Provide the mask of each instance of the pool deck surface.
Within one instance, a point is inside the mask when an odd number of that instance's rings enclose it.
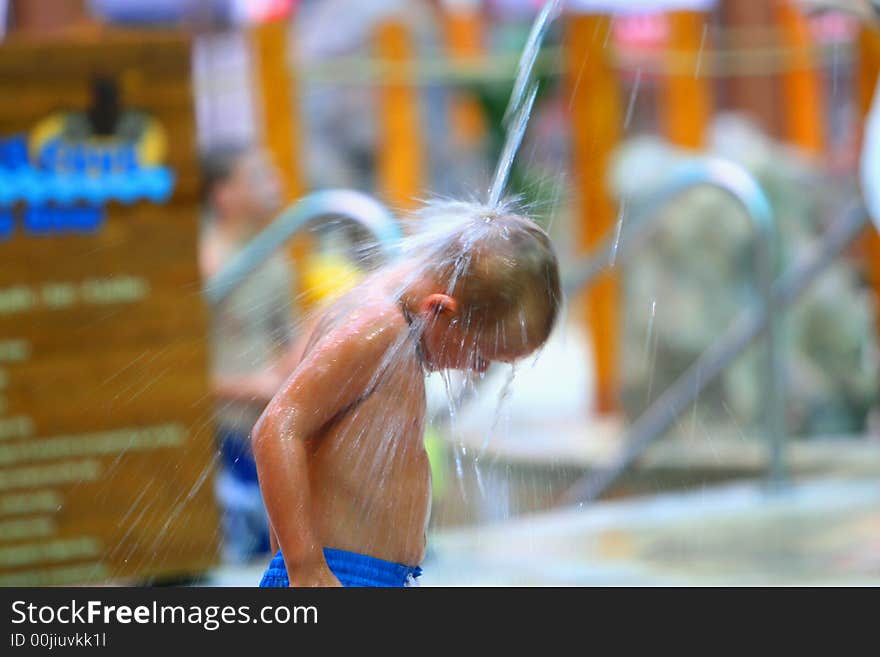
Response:
[[[439,531],[429,537],[429,552],[421,581],[422,586],[726,586],[759,585],[880,586],[880,482],[873,478],[855,479],[822,478],[798,483],[782,491],[769,491],[761,484],[750,482],[728,484],[684,492],[660,494],[524,516],[491,525]],[[244,567],[223,567],[214,572],[207,584],[225,586],[254,586],[260,579],[263,563]]]
[[[782,491],[770,492],[760,482],[766,470],[767,448],[759,436],[724,435],[718,428],[698,428],[659,440],[640,460],[638,476],[653,494],[599,502],[587,506],[519,515],[500,514],[504,520],[438,528],[430,534],[421,585],[426,586],[549,586],[880,585],[880,440],[857,437],[790,442],[786,458],[795,483]],[[595,385],[588,339],[571,323],[555,333],[538,358],[519,367],[510,395],[502,394],[509,374],[502,369],[485,381],[477,398],[457,415],[454,431],[441,431],[452,444],[486,456],[486,475],[494,471],[511,480],[510,467],[525,467],[538,473],[523,479],[530,487],[560,485],[543,476],[562,467],[585,471],[611,463],[624,445],[625,429],[622,419],[597,417],[590,405]],[[708,483],[675,492],[661,492],[657,472],[698,473],[711,482],[713,470],[723,472],[736,481]],[[221,567],[207,580],[210,585],[256,586],[266,565],[264,561],[247,567]],[[429,381],[429,406],[441,410],[449,403],[441,381]],[[490,491],[480,499],[496,503],[496,494]],[[470,508],[481,502],[472,495],[465,502]],[[441,519],[442,504],[435,508],[435,519]]]

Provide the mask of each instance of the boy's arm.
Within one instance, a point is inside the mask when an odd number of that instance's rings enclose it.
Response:
[[[308,473],[305,440],[295,435],[286,436],[262,422],[257,425],[261,433],[254,432],[254,447],[262,493],[272,529],[283,555],[291,586],[340,586],[339,582],[329,569],[324,558],[322,546],[312,521],[312,504]],[[257,445],[262,445],[258,452]]]
[[[264,502],[283,555],[291,584],[319,586],[339,585],[325,563],[321,542],[313,522],[313,510],[307,460],[307,439],[320,439],[320,430],[333,418],[369,391],[389,351],[405,326],[399,313],[387,313],[369,322],[335,331],[314,347],[268,406],[252,432],[253,448]]]

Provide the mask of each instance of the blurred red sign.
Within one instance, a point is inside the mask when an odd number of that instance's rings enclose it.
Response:
[[[291,15],[298,4],[297,0],[249,0],[241,3],[246,22],[256,23],[265,22],[285,18]]]

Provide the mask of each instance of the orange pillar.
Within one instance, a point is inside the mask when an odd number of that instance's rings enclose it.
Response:
[[[880,29],[873,27],[862,27],[858,39],[858,68],[857,81],[858,105],[862,119],[867,115],[871,105],[880,74]],[[880,299],[880,236],[876,230],[869,228],[861,239],[859,245],[866,263],[869,278],[876,295]]]
[[[791,52],[785,70],[781,75],[781,84],[783,117],[783,137],[807,153],[819,157],[825,152],[826,136],[824,92],[815,56],[808,50],[813,44],[806,16],[789,0],[777,0],[775,8],[777,22],[781,35],[782,45]]]
[[[391,79],[379,87],[378,119],[380,123],[380,136],[377,169],[378,190],[381,197],[395,209],[413,209],[422,192],[423,166],[417,90],[411,80]],[[394,77],[405,74],[409,71],[407,65],[412,62],[414,50],[406,26],[399,22],[385,22],[378,27],[376,33],[376,49],[379,59],[387,63]]]
[[[720,81],[724,88],[726,109],[747,115],[759,128],[772,137],[778,137],[782,134],[778,95],[779,79],[775,71],[765,72],[752,71],[725,75]],[[756,52],[777,46],[775,38],[771,39],[769,28],[774,25],[773,5],[766,0],[720,0],[719,12],[725,28],[725,40],[722,47],[737,51]]]
[[[686,148],[699,149],[704,145],[705,131],[711,115],[712,107],[711,89],[708,77],[698,69],[701,52],[706,46],[706,27],[710,17],[705,12],[683,11],[668,12],[669,38],[668,45],[670,73],[666,76],[662,89],[662,118],[664,135],[673,143]],[[692,67],[680,67],[684,59],[695,62]]]
[[[478,60],[484,54],[483,43],[483,18],[477,9],[453,9],[444,12],[444,29],[448,52],[452,60],[461,64]],[[450,103],[450,123],[455,146],[466,147],[482,140],[486,133],[486,123],[482,108],[478,100],[471,94],[462,91],[454,94]]]
[[[568,14],[565,22],[564,45],[567,94],[570,99],[573,183],[573,198],[580,231],[579,246],[582,252],[590,251],[614,230],[618,211],[608,189],[607,178],[610,157],[619,140],[622,127],[622,116],[618,82],[610,63],[610,49],[604,46],[611,26],[608,16]],[[620,317],[618,281],[615,274],[607,273],[584,295],[586,317],[593,341],[597,380],[597,410],[602,413],[613,412],[618,406],[619,327]]]
[[[255,76],[262,119],[263,141],[280,173],[286,199],[291,200],[302,195],[304,189],[300,167],[298,126],[299,112],[294,99],[295,81],[288,65],[288,21],[276,20],[257,25],[252,29],[251,38],[255,68]]]
[[[291,51],[288,45],[289,23],[285,20],[274,20],[253,26],[250,36],[254,65],[254,80],[256,85],[258,109],[257,114],[262,120],[262,134],[263,144],[278,171],[285,203],[291,202],[304,194],[305,188],[302,176],[298,127],[299,123],[299,108],[295,100],[296,83],[292,69],[288,64],[288,56]],[[311,236],[303,232],[293,238],[289,243],[288,251],[298,272],[297,281],[303,280],[303,268],[314,244]],[[300,298],[302,291],[296,282],[291,293],[295,299]]]

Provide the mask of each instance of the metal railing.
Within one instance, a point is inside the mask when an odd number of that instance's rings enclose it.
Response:
[[[778,234],[772,209],[764,191],[750,173],[740,165],[718,158],[696,158],[679,164],[671,171],[666,183],[648,195],[630,220],[628,228],[608,238],[593,255],[587,257],[566,276],[563,283],[566,294],[576,294],[592,283],[604,271],[631,256],[640,242],[657,227],[659,217],[665,216],[660,211],[683,193],[699,187],[711,187],[721,190],[740,204],[751,224],[756,265],[755,280],[758,302],[766,316],[766,352],[763,396],[766,434],[770,453],[770,477],[778,485],[786,479],[786,470],[784,457],[785,433],[783,390],[780,357],[778,319],[773,307],[773,283],[777,268]],[[636,423],[630,433],[630,439],[650,443],[665,432],[673,422],[699,395],[720,372],[710,373],[706,368],[705,358],[701,358],[667,392],[660,396]]]
[[[742,351],[770,325],[770,309],[780,312],[789,307],[800,295],[842,252],[862,231],[869,222],[868,214],[860,203],[848,210],[822,236],[816,246],[798,260],[774,283],[770,305],[763,304],[746,308],[708,351],[681,376],[629,430],[624,449],[611,465],[585,476],[570,487],[562,499],[563,504],[576,505],[596,499],[643,454],[646,449],[669,427],[677,416],[696,398],[696,394],[729,366]]]
[[[399,223],[387,208],[369,195],[354,190],[342,189],[331,189],[319,191],[306,195],[286,208],[239,252],[216,274],[205,283],[203,292],[210,304],[216,305],[223,301],[232,291],[294,235],[321,217],[340,216],[359,224],[373,235],[383,255],[390,260],[396,255],[402,235]]]

